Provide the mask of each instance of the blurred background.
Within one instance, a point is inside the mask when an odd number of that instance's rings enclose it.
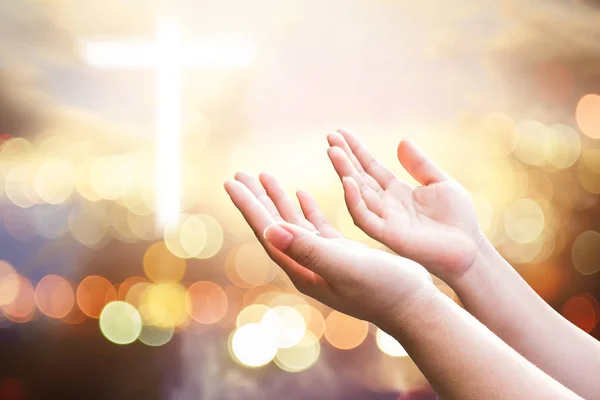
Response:
[[[0,0],[0,399],[76,398],[97,399],[436,399],[434,392],[399,344],[373,326],[331,310],[299,293],[264,253],[221,187],[238,170],[275,173],[291,194],[297,187],[312,191],[335,226],[352,239],[379,246],[354,227],[344,205],[341,187],[327,157],[325,135],[341,127],[353,129],[384,162],[408,180],[395,157],[397,144],[403,136],[413,139],[470,191],[481,223],[490,240],[544,299],[581,329],[599,337],[600,219],[600,2],[579,0],[481,1],[331,0],[178,1],[116,0]],[[448,296],[456,297],[443,282],[435,282]]]

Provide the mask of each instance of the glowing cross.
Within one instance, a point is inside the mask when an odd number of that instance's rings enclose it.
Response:
[[[228,68],[248,66],[254,53],[252,47],[248,42],[217,40],[185,45],[181,42],[177,25],[168,20],[159,20],[157,28],[157,43],[131,42],[83,42],[84,57],[91,66],[107,68],[135,69],[154,68],[156,72],[157,97],[156,136],[157,159],[156,166],[157,175],[156,180],[157,211],[160,225],[170,225],[177,222],[180,209],[180,192],[181,188],[180,167],[181,97],[181,68]]]

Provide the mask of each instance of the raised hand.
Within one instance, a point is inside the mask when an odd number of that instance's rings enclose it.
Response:
[[[379,324],[384,325],[392,319],[400,319],[413,299],[437,293],[426,270],[415,262],[389,254],[343,238],[338,231],[329,224],[316,202],[308,193],[301,191],[297,192],[300,208],[295,205],[273,176],[261,173],[259,180],[245,173],[237,173],[234,180],[225,183],[225,188],[235,205],[240,211],[271,258],[284,270],[298,290],[344,313]]]
[[[396,176],[390,169],[377,160],[355,136],[346,130],[340,130],[327,136],[330,147],[328,154],[336,171],[342,180],[348,209],[356,225],[374,239],[384,244],[397,253],[414,260],[423,265],[433,274],[448,282],[462,275],[475,261],[480,243],[484,238],[468,195],[462,187],[437,166],[410,140],[402,140],[398,148],[398,158],[404,167],[422,186],[414,187]]]

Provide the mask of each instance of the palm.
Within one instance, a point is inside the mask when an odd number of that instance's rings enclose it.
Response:
[[[262,174],[259,181],[247,174],[237,173],[236,180],[227,183],[226,188],[234,203],[242,213],[268,254],[286,273],[299,290],[341,311],[362,318],[375,314],[379,314],[397,306],[394,300],[398,297],[389,294],[403,291],[397,282],[413,282],[415,285],[404,285],[410,289],[420,285],[419,282],[430,282],[429,273],[420,265],[409,260],[396,257],[380,250],[371,249],[366,245],[343,238],[339,232],[330,225],[312,197],[307,192],[297,192],[301,208],[297,208],[283,190],[275,178],[266,174]],[[344,263],[343,271],[336,267],[335,276],[322,276],[307,268],[320,262],[318,255],[307,255],[294,260],[275,248],[265,239],[264,234],[266,228],[280,222],[286,222],[295,226],[304,232],[317,233],[328,242],[332,252],[342,254],[353,262]]]
[[[423,182],[423,186],[413,187],[397,177],[388,169],[377,161],[355,137],[342,130],[343,135],[329,135],[330,145],[340,148],[332,148],[329,154],[339,176],[353,178],[344,182],[348,207],[356,223],[371,236],[389,247],[394,251],[425,265],[431,272],[443,279],[449,278],[464,271],[473,261],[476,253],[480,232],[472,206],[466,193],[459,185],[440,171],[434,170],[439,174],[438,179],[427,179],[422,176],[430,172],[432,168],[438,168],[421,160],[411,160],[410,155],[403,162],[411,174]]]

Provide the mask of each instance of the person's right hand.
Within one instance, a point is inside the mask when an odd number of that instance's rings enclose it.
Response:
[[[328,222],[315,201],[308,193],[301,191],[297,193],[302,211],[297,208],[272,175],[261,174],[260,181],[247,174],[237,173],[234,180],[225,183],[225,188],[235,205],[240,211],[271,258],[284,270],[298,290],[339,311],[384,326],[395,325],[409,319],[410,305],[422,300],[427,300],[439,293],[433,284],[429,273],[420,265],[410,260],[392,255],[343,238]]]
[[[430,272],[450,284],[465,273],[475,261],[485,237],[480,228],[474,209],[466,191],[455,181],[436,165],[413,143],[407,140],[401,141],[398,150],[398,158],[404,167],[422,186],[413,187],[398,177],[388,168],[376,159],[354,135],[343,129],[327,136],[330,147],[328,154],[337,173],[342,178],[347,206],[355,224],[371,237],[387,246],[399,255],[412,259],[426,267]]]

